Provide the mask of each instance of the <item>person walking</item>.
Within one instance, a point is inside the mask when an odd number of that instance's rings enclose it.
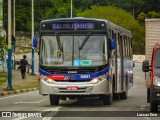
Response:
[[[25,72],[26,74],[26,66],[28,65],[28,61],[26,60],[27,56],[25,55],[23,55],[23,59],[20,60],[20,66],[22,78],[23,79],[27,78],[26,77]]]

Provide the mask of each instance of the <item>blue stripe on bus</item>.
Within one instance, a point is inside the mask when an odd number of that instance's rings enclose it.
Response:
[[[46,76],[58,76],[56,77],[64,75],[66,79],[68,76],[70,79],[71,80],[90,80],[94,78],[98,77],[107,73],[108,71],[109,73],[109,67],[106,67],[106,68],[102,70],[95,73],[89,74],[52,74],[43,70],[40,68],[39,69],[39,73]]]

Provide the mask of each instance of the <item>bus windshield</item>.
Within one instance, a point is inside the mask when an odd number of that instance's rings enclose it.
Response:
[[[69,35],[63,36],[59,36],[55,35],[57,36],[42,36],[41,39],[40,58],[40,64],[46,66],[61,67],[61,66],[65,67],[69,66],[67,67],[79,67],[98,66],[102,65],[107,64],[108,60],[108,47],[106,39],[106,36],[88,36],[87,40],[86,37],[87,36],[73,36]],[[84,44],[83,47],[82,47],[81,47],[83,43]],[[79,49],[80,47],[82,48],[80,49]],[[85,43],[84,41],[85,39]]]

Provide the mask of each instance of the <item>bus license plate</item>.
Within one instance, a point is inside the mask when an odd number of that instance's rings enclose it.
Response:
[[[76,86],[67,86],[66,89],[72,91],[78,90],[78,87]]]

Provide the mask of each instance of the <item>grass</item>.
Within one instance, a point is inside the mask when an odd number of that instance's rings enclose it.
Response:
[[[1,84],[7,81],[7,73],[5,72],[0,72],[0,84]]]
[[[21,76],[15,76],[11,78],[13,78],[12,83],[13,90],[18,90],[30,88],[38,88],[38,83],[37,76],[35,75],[27,75],[27,79],[28,77],[27,81],[26,79],[21,79]],[[4,83],[7,82],[7,73],[1,73],[0,71],[0,87],[2,84],[3,87],[1,87],[3,89],[0,89],[0,91],[8,91],[8,89],[4,89],[3,82]],[[21,80],[18,80],[19,79]]]
[[[7,81],[5,80],[1,80],[0,78],[0,84],[1,84]]]
[[[17,90],[31,88],[38,88],[38,81],[34,81],[32,82],[27,83],[27,81],[25,84],[17,85],[13,85],[13,89]]]

